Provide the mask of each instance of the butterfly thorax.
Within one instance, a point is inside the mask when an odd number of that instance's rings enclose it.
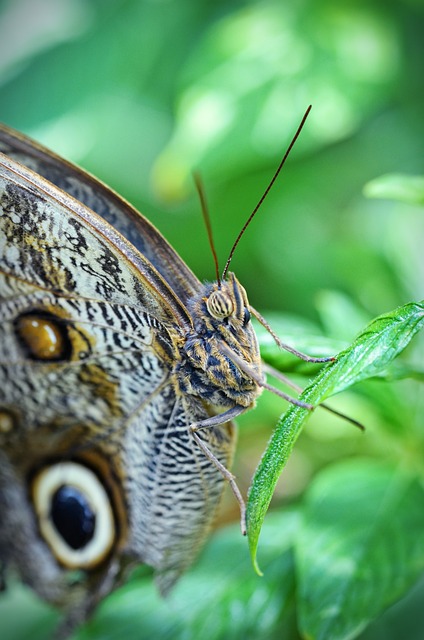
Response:
[[[261,375],[261,364],[257,339],[250,320],[249,305],[245,291],[233,274],[229,274],[228,280],[220,283],[205,283],[197,295],[189,300],[188,307],[193,323],[193,330],[187,333],[180,351],[181,358],[177,366],[177,375],[179,386],[182,392],[192,394],[216,405],[228,407],[238,404],[244,407],[251,406],[262,390],[249,372],[256,378]],[[236,360],[243,363],[243,369],[236,364]]]

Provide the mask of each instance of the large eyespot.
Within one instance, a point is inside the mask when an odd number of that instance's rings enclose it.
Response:
[[[67,332],[66,326],[60,322],[60,320],[52,314],[45,312],[35,311],[20,315],[15,321],[15,327],[17,336],[21,345],[25,351],[25,355],[33,360],[54,361],[68,359],[71,351],[71,344]]]
[[[81,464],[73,462],[61,462],[42,469],[34,479],[32,487],[33,501],[41,533],[57,559],[68,568],[77,569],[90,569],[102,562],[107,556],[113,545],[116,535],[114,516],[108,494],[95,473]]]
[[[220,290],[214,290],[206,300],[206,305],[210,315],[216,319],[222,319],[227,317],[231,315],[234,311],[234,306],[233,299],[227,294]]]

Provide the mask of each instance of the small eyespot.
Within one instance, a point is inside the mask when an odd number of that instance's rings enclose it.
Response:
[[[18,419],[14,412],[4,407],[0,407],[0,434],[7,434],[13,431],[18,425]]]
[[[26,356],[32,360],[47,361],[55,361],[68,359],[71,351],[71,346],[65,325],[61,324],[59,319],[52,314],[35,311],[20,315],[15,321],[16,334],[22,347],[25,351]]]
[[[211,316],[217,319],[223,319],[231,315],[234,311],[234,304],[232,298],[224,292],[219,290],[215,290],[209,296],[206,301],[207,308]]]
[[[244,310],[243,326],[246,326],[250,320],[251,318],[251,314],[248,308],[246,306]]]
[[[35,477],[32,487],[33,502],[41,533],[58,561],[69,569],[89,569],[95,567],[106,558],[112,547],[116,537],[115,523],[112,508],[108,494],[95,473],[81,464],[73,462],[60,462],[45,468]]]

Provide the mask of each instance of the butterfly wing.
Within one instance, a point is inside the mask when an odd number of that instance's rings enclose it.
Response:
[[[122,234],[155,267],[183,303],[198,291],[200,282],[156,228],[143,216],[127,202],[112,190],[97,179],[73,164],[56,155],[46,148],[20,133],[0,124],[0,151],[31,169],[94,211]]]
[[[165,592],[193,558],[212,521],[224,485],[221,475],[199,451],[188,429],[190,423],[204,419],[209,414],[203,404],[180,394],[173,375],[176,353],[174,341],[192,322],[183,303],[152,263],[104,220],[78,201],[12,159],[2,156],[0,162],[0,459],[0,560],[16,565],[25,580],[45,599],[71,609],[72,624],[85,619],[95,602],[115,586],[128,562],[145,562],[155,568],[161,589]],[[113,544],[82,565],[84,576],[70,587],[69,575],[77,568],[79,555],[61,554],[47,534],[40,536],[43,525],[61,506],[63,482],[53,483],[68,461],[93,473],[103,487],[112,515]],[[200,434],[216,457],[229,466],[234,440],[232,425],[227,424]],[[45,477],[50,488],[47,513],[40,514],[35,504]],[[78,482],[85,501],[97,500],[98,488],[85,497],[85,482]]]

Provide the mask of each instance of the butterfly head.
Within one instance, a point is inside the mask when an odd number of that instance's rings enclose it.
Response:
[[[205,390],[211,390],[211,403],[222,405],[238,403],[244,406],[250,406],[260,391],[254,379],[261,375],[261,363],[256,335],[250,320],[249,304],[245,290],[234,275],[230,272],[227,279],[220,282],[208,283],[203,286],[201,292],[190,301],[190,310],[195,331],[189,333],[185,342],[184,350],[188,367],[195,370],[196,376],[185,370],[184,380],[195,380],[198,388],[192,382],[186,391],[205,397]]]

